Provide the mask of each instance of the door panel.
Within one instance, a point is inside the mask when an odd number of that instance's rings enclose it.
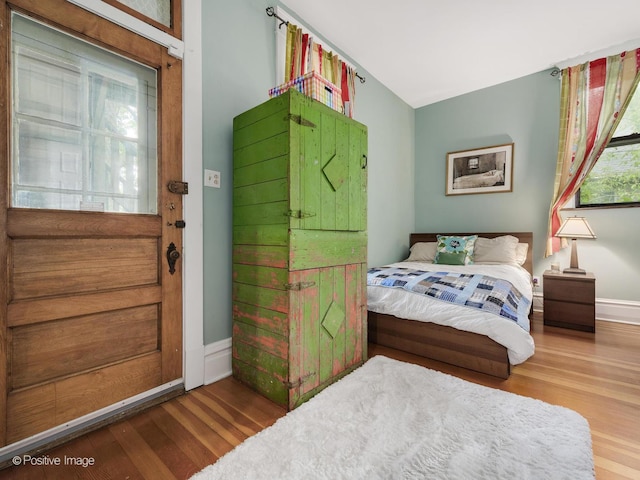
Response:
[[[335,380],[337,376],[362,362],[366,354],[366,335],[362,334],[364,326],[363,314],[364,290],[363,273],[366,265],[357,263],[291,272],[290,277],[291,281],[308,286],[297,291],[290,292],[290,317],[297,320],[289,324],[290,366],[290,380],[294,385],[290,391],[289,407],[293,408],[298,405],[319,387]]]
[[[12,329],[12,348],[10,354],[12,391],[39,383],[52,381],[80,371],[84,371],[158,350],[158,305],[148,305],[111,312],[106,312],[54,321],[41,322]],[[51,358],[65,358],[65,362],[51,362]],[[128,335],[123,338],[122,331],[127,331]]]
[[[303,103],[301,116],[313,125],[291,127],[299,130],[301,154],[304,160],[301,164],[300,179],[300,200],[302,211],[308,215],[301,220],[299,228],[334,231],[366,231],[367,206],[366,185],[367,172],[366,167],[367,143],[366,127],[356,122],[345,121],[338,113],[320,107],[310,101]]]
[[[126,363],[119,363],[40,385],[12,392],[7,399],[7,409],[9,413],[6,424],[7,443],[9,444],[77,418],[81,416],[153,388],[161,383],[161,354],[157,352],[136,358]]]
[[[54,24],[60,29],[105,48],[113,50],[120,57],[127,56],[157,71],[157,108],[148,110],[150,123],[157,139],[157,168],[147,168],[148,162],[132,162],[131,152],[140,156],[131,132],[114,129],[104,108],[124,109],[118,88],[104,88],[106,78],[112,76],[108,69],[85,84],[99,92],[88,109],[94,119],[101,118],[86,128],[78,124],[78,135],[59,143],[50,141],[22,151],[30,170],[17,182],[12,170],[10,138],[21,145],[21,135],[0,135],[0,181],[9,186],[11,180],[29,194],[40,194],[53,185],[46,176],[58,176],[64,183],[60,194],[71,199],[79,189],[87,198],[82,211],[57,210],[28,202],[15,209],[6,203],[12,191],[0,198],[0,260],[3,266],[0,293],[0,447],[65,423],[182,377],[182,258],[178,259],[174,273],[169,273],[166,251],[171,242],[182,253],[182,230],[175,227],[176,220],[182,219],[182,197],[166,189],[168,181],[182,179],[182,61],[169,56],[165,49],[97,17],[63,0],[38,1],[18,0],[10,2],[23,13]],[[0,104],[12,105],[0,119],[2,131],[10,131],[13,124],[11,113],[23,115],[23,110],[13,108],[11,90],[29,84],[30,66],[13,75],[8,72],[0,85]],[[45,121],[73,130],[79,118],[64,105],[56,110],[66,114]],[[0,60],[9,58],[10,28],[4,28],[0,40]],[[8,2],[0,0],[0,19],[9,26],[12,18]],[[117,213],[125,203],[144,213]],[[151,194],[134,197],[144,183],[149,183]],[[100,159],[86,170],[87,155]],[[68,92],[77,79],[60,83]],[[149,180],[136,180],[144,171],[150,175]],[[91,211],[98,204],[106,211]],[[84,142],[87,137],[98,139],[93,143]],[[63,206],[78,204],[64,200]]]
[[[128,238],[116,240],[100,238],[48,239],[12,238],[12,261],[10,276],[12,283],[12,301],[38,298],[44,296],[84,293],[139,286],[158,283],[158,275],[157,262],[160,255],[157,238]]]

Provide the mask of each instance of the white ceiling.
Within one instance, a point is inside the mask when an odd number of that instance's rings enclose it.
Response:
[[[408,104],[415,108],[558,66],[562,68],[640,46],[640,0],[334,0],[282,0],[288,9],[299,16],[309,28],[346,54],[349,60],[368,72]]]

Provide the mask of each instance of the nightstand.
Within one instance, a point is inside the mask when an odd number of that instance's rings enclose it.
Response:
[[[595,332],[595,276],[591,273],[581,274],[567,274],[548,270],[543,273],[543,297],[544,325],[554,326],[591,332]]]

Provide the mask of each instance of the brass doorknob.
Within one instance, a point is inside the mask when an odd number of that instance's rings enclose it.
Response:
[[[175,266],[176,262],[180,257],[180,253],[173,242],[171,242],[167,249],[166,255],[169,268],[169,272],[172,276],[175,272]]]

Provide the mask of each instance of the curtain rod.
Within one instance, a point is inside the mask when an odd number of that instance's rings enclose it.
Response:
[[[274,17],[280,21],[280,25],[278,26],[279,30],[283,25],[289,25],[289,21],[286,20],[277,15],[273,7],[267,7],[266,10],[266,14],[270,17]],[[359,73],[355,73],[356,77],[359,79],[360,83],[365,83],[366,79],[358,74]]]
[[[272,7],[266,7],[266,12],[268,16],[277,18],[281,22],[278,28],[280,29],[283,25],[289,25],[289,21],[283,19],[276,14],[274,8]]]

